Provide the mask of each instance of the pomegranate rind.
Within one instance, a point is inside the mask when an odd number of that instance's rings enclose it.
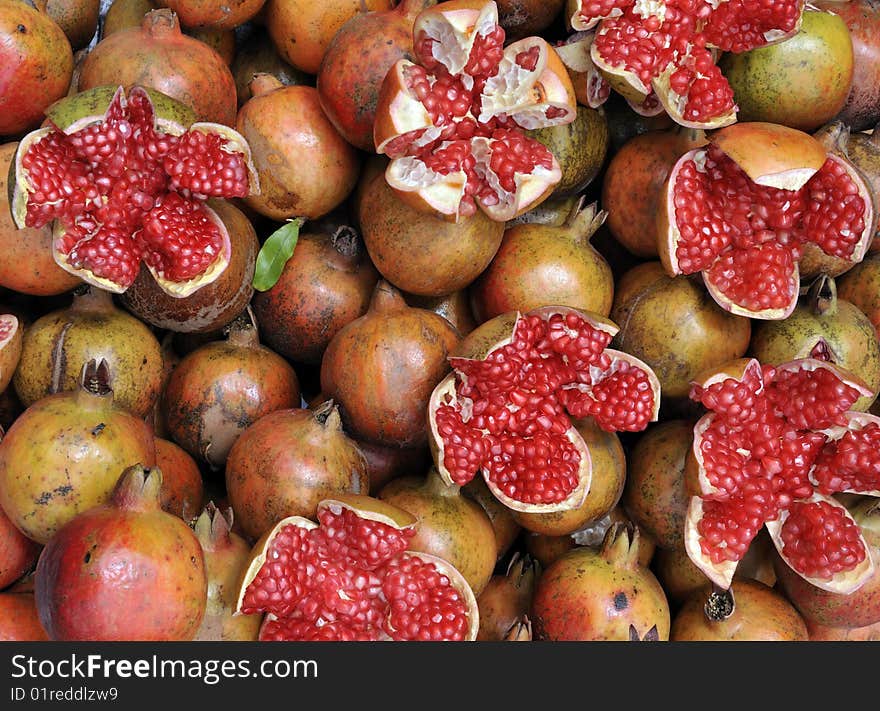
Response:
[[[578,103],[594,109],[599,108],[609,97],[611,88],[593,61],[590,52],[594,36],[594,31],[577,33],[555,47],[556,52],[569,74]]]
[[[13,376],[21,356],[23,340],[23,330],[17,317],[11,314],[1,314],[0,319],[0,333],[9,332],[5,337],[0,336],[0,393],[6,390]]]
[[[439,5],[423,10],[416,18],[413,25],[414,46],[418,47],[419,41],[423,35],[437,40],[432,44],[432,57],[442,63],[451,74],[461,74],[468,60],[471,51],[478,36],[489,32],[498,25],[498,12],[496,3],[482,0],[449,0]]]
[[[845,413],[846,425],[829,428],[821,431],[831,441],[836,441],[841,439],[849,432],[856,432],[860,431],[866,427],[872,425],[880,427],[880,417],[869,413],[852,411]],[[842,489],[841,493],[861,494],[865,496],[880,497],[880,488],[870,489],[852,488]],[[811,473],[810,480],[813,485],[817,487],[818,483]],[[857,386],[850,383],[853,387]]]
[[[837,572],[829,579],[818,578],[809,576],[796,569],[785,554],[781,531],[790,514],[789,510],[783,510],[775,520],[766,522],[766,528],[780,556],[791,569],[811,584],[825,591],[846,595],[856,591],[866,583],[874,574],[875,568],[872,555],[864,537],[860,535],[859,540],[865,551],[865,557],[856,567],[849,570]],[[832,497],[826,496],[816,492],[809,498],[800,500],[805,503],[815,503],[820,502],[842,510],[846,516],[854,525],[858,525],[846,507]]]
[[[384,524],[398,530],[413,528],[417,525],[417,518],[401,508],[370,496],[354,494],[341,494],[334,498],[322,500],[317,507],[318,512],[328,509],[337,514],[344,508],[355,512],[359,518]]]
[[[728,111],[711,117],[707,120],[702,121],[686,119],[684,115],[689,96],[677,94],[671,87],[671,77],[678,69],[678,65],[670,64],[652,83],[653,90],[661,107],[658,114],[664,110],[676,123],[685,127],[708,130],[719,129],[736,124],[738,107],[734,104]],[[648,116],[656,114],[641,114]],[[630,105],[634,107],[631,101]]]
[[[408,89],[405,73],[410,68],[419,66],[408,60],[402,59],[396,62],[386,75],[381,85],[377,105],[388,109],[377,112],[374,124],[374,142],[377,153],[384,153],[387,144],[397,136],[420,130],[432,131],[433,124],[430,116],[424,106]],[[440,133],[434,128],[433,134]]]
[[[739,562],[727,560],[715,564],[703,551],[700,542],[702,538],[697,527],[703,516],[703,498],[694,495],[690,500],[685,521],[684,541],[686,553],[691,560],[710,581],[724,589],[729,589]]]

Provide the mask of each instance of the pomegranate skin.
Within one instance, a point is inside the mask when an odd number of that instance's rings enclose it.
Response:
[[[39,620],[34,594],[30,592],[6,592],[0,594],[0,642],[50,641]]]
[[[207,596],[207,582],[203,552],[194,532],[183,521],[159,508],[160,471],[156,470],[146,473],[142,467],[132,467],[122,474],[111,504],[96,507],[79,515],[63,526],[42,551],[37,567],[35,593],[40,621],[51,639],[61,641],[87,640],[98,641],[187,641],[194,637],[204,616]],[[143,491],[130,491],[136,487],[139,472]]]
[[[156,437],[156,465],[163,473],[163,483],[160,495],[161,508],[187,522],[194,520],[202,509],[205,495],[201,473],[194,459],[175,443]]]
[[[40,546],[22,534],[0,507],[0,590],[7,588],[21,578],[36,563],[40,550]]]

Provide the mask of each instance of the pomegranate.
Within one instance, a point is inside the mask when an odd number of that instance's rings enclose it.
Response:
[[[774,559],[774,565],[782,591],[806,619],[816,624],[833,627],[858,628],[880,623],[880,545],[880,507],[875,499],[865,499],[851,508],[852,517],[861,529],[875,567],[873,573],[859,589],[846,595],[815,587],[793,572],[777,555]]]
[[[880,333],[880,277],[880,255],[873,253],[867,256],[864,260],[837,280],[838,297],[851,303],[869,318],[876,332]]]
[[[139,320],[116,308],[109,292],[84,284],[75,291],[71,305],[42,316],[28,327],[23,341],[21,358],[13,382],[19,399],[26,407],[48,395],[77,389],[83,366],[90,360],[102,358],[109,368],[115,403],[143,418],[151,411],[159,397],[162,384],[163,360],[161,345],[150,329]]]
[[[369,482],[369,492],[371,496],[376,496],[381,489],[390,481],[413,472],[426,470],[430,465],[430,454],[427,446],[411,448],[402,448],[391,446],[376,445],[366,441],[354,440],[365,458]],[[324,402],[322,395],[318,401]]]
[[[577,31],[556,43],[555,48],[568,73],[573,85],[578,104],[593,109],[601,109],[611,95],[611,87],[593,60],[591,54],[591,49],[595,36],[595,31]],[[660,108],[659,114],[669,118]]]
[[[24,576],[35,564],[40,551],[40,546],[20,532],[5,513],[0,508],[0,590],[6,589]]]
[[[701,285],[693,279],[669,277],[659,262],[648,262],[634,266],[623,273],[617,281],[615,297],[610,316],[621,328],[613,342],[616,347],[631,353],[650,365],[659,379],[663,395],[670,404],[687,398],[690,381],[700,372],[746,354],[751,334],[751,322],[746,318],[726,311],[715,302]]]
[[[493,220],[506,221],[530,209],[548,196],[563,176],[558,161],[545,146],[522,131],[570,123],[576,118],[576,100],[569,75],[554,49],[540,37],[528,37],[503,47],[506,33],[498,23],[497,7],[494,1],[450,0],[421,11],[413,25],[413,51],[418,63],[403,59],[397,61],[387,75],[381,87],[374,126],[375,151],[391,158],[385,176],[392,189],[415,207],[453,221],[473,215],[479,208]]]
[[[197,460],[206,462],[213,469],[222,469],[231,448],[240,435],[253,423],[270,412],[300,405],[300,387],[296,372],[283,358],[261,344],[256,327],[247,316],[241,316],[229,326],[226,340],[207,343],[184,357],[171,374],[163,394],[163,409],[164,421],[172,439]]]
[[[254,211],[273,220],[282,220],[295,217],[318,218],[328,213],[343,202],[355,186],[359,171],[360,159],[356,149],[346,142],[329,121],[320,106],[317,90],[313,87],[296,85],[286,86],[272,75],[259,74],[250,82],[252,96],[239,110],[235,124],[240,132],[253,146],[255,164],[262,192],[245,197],[245,203]]]
[[[90,44],[98,29],[101,0],[45,0],[45,11],[61,28],[67,37],[74,52]]]
[[[754,328],[749,353],[762,362],[775,365],[799,358],[812,357],[831,362],[856,375],[869,387],[872,395],[860,398],[852,406],[852,410],[867,410],[875,399],[880,387],[880,345],[873,325],[866,315],[850,302],[838,297],[835,279],[822,275],[815,280],[790,316],[784,320],[759,322]]]
[[[784,40],[798,32],[805,3],[801,0],[782,0],[771,3],[756,3],[737,0],[704,3],[691,0],[669,0],[648,4],[633,0],[611,0],[607,2],[580,0],[569,21],[575,31],[596,30],[589,55],[607,82],[633,105],[641,105],[648,99],[659,103],[676,122],[690,127],[717,128],[736,122],[737,114],[734,92],[715,63],[715,49],[733,55]]]
[[[207,584],[204,555],[195,534],[182,520],[160,509],[161,470],[134,465],[122,473],[108,503],[84,511],[62,526],[42,550],[37,568],[35,594],[40,622],[51,639],[61,641],[187,641],[193,638],[205,616]]]
[[[444,296],[430,297],[408,294],[404,294],[405,301],[411,306],[431,311],[446,318],[461,335],[465,336],[475,329],[477,325],[471,306],[469,296],[465,290],[460,290]]]
[[[266,0],[263,21],[278,52],[288,63],[313,76],[318,73],[324,56],[334,36],[346,22],[359,13],[390,11],[394,0],[327,0],[319,5],[307,0]]]
[[[89,361],[84,369],[78,390],[48,396],[36,402],[17,418],[0,443],[0,505],[12,521],[27,537],[44,544],[68,521],[80,512],[106,501],[124,468],[137,463],[152,467],[155,462],[155,444],[151,429],[144,421],[117,406],[114,402],[108,365],[105,361]]]
[[[602,105],[606,113],[610,137],[610,147],[609,152],[612,157],[623,148],[626,143],[637,136],[650,131],[670,131],[680,124],[676,124],[665,111],[653,116],[645,116],[635,111],[630,104],[614,91]]]
[[[217,52],[202,42],[181,33],[177,15],[167,8],[149,11],[144,17],[140,26],[123,29],[106,36],[91,50],[83,65],[78,86],[79,92],[105,85],[121,84],[127,87],[137,84],[156,90],[177,100],[192,110],[198,120],[233,126],[237,108],[234,80],[229,67]]]
[[[756,319],[781,319],[789,315],[796,306],[798,294],[798,264],[803,243],[815,243],[824,253],[857,263],[861,260],[874,233],[875,216],[869,187],[848,161],[829,151],[814,136],[777,124],[754,122],[735,124],[714,133],[708,146],[688,151],[677,162],[668,179],[661,205],[659,243],[660,258],[670,275],[701,273],[709,293],[724,309]]]
[[[1,0],[0,5],[0,90],[0,136],[15,136],[38,126],[47,107],[66,94],[72,77],[74,62],[70,43],[63,31],[46,12],[39,10],[31,3],[14,0]]]
[[[377,282],[368,312],[343,327],[333,338],[325,351],[320,370],[321,391],[338,403],[347,431],[357,438],[388,446],[410,447],[422,445],[427,441],[426,409],[433,389],[449,370],[447,357],[459,343],[458,333],[446,319],[432,312],[407,306],[401,294],[384,280]]]
[[[236,33],[231,29],[217,29],[207,27],[203,28],[194,28],[189,30],[186,34],[200,41],[213,49],[230,68],[235,57],[236,47]]]
[[[276,51],[264,27],[254,27],[249,35],[242,38],[236,49],[236,53],[231,68],[235,81],[239,108],[251,98],[250,83],[256,74],[269,74],[275,77],[284,85],[308,84],[310,80],[309,76],[289,65]]]
[[[667,130],[651,130],[632,137],[622,144],[609,161],[602,184],[601,202],[608,213],[607,225],[613,235],[630,253],[641,258],[654,259],[658,258],[657,217],[663,195],[663,187],[673,166],[683,154],[706,143],[704,130],[676,126]]]
[[[589,450],[592,469],[590,488],[581,506],[571,510],[540,513],[513,511],[514,520],[526,530],[553,536],[572,534],[591,522],[607,516],[620,500],[627,475],[627,466],[624,450],[616,433],[602,430],[593,418],[575,420],[573,424]]]
[[[19,229],[12,219],[8,196],[11,191],[7,180],[18,148],[18,141],[0,145],[0,255],[0,286],[24,294],[39,296],[51,296],[67,292],[81,282],[77,277],[63,270],[56,264],[52,255],[52,231],[50,227]]]
[[[488,583],[496,564],[496,545],[494,529],[487,515],[480,505],[461,494],[459,485],[446,483],[432,466],[425,477],[405,476],[390,481],[378,494],[378,498],[412,514],[418,522],[416,531],[409,544],[409,550],[427,553],[445,560],[456,568],[467,581],[475,595],[479,595]]]
[[[523,642],[528,642],[533,641],[532,625],[530,620],[526,614],[516,620],[511,626],[505,635],[502,641]]]
[[[259,615],[235,615],[240,580],[250,560],[251,545],[232,530],[233,509],[220,510],[210,501],[193,526],[204,554],[207,582],[207,600],[205,614],[200,627],[194,638],[198,641],[257,641],[262,620]]]
[[[608,215],[594,203],[585,207],[583,196],[575,204],[566,221],[559,227],[534,223],[516,225],[506,229],[501,245],[490,264],[470,288],[474,314],[481,323],[509,311],[528,311],[549,304],[559,304],[605,316],[610,313],[614,290],[612,273],[607,261],[590,245],[590,239]]]
[[[195,461],[180,447],[171,441],[156,437],[156,466],[162,471],[163,479],[160,495],[160,505],[163,510],[179,517],[189,523],[198,516],[203,507],[205,495],[201,473]]]
[[[749,641],[753,642],[808,641],[806,624],[797,611],[785,597],[764,584],[749,580],[737,580],[729,590],[714,590],[709,586],[704,586],[689,597],[678,611],[672,621],[669,641]]]
[[[34,594],[30,592],[5,592],[0,594],[0,641],[7,642],[37,642],[48,641],[49,639],[39,620]]]
[[[473,479],[462,488],[462,493],[473,500],[481,506],[490,520],[495,534],[496,546],[496,559],[500,561],[508,552],[517,540],[522,529],[515,519],[512,510],[502,504],[491,492],[483,479],[479,477]]]
[[[660,394],[658,381],[648,366],[624,352],[606,349],[618,327],[601,316],[555,305],[524,313],[507,313],[483,324],[466,338],[449,361],[454,370],[439,383],[430,397],[429,414],[432,452],[441,475],[449,481],[464,485],[480,471],[496,499],[516,511],[544,513],[574,509],[582,505],[589,492],[592,468],[587,444],[568,418],[593,417],[604,431],[640,431],[658,417]]]
[[[575,546],[585,546],[597,549],[601,548],[608,530],[616,524],[623,524],[632,528],[636,525],[619,504],[602,517],[589,522],[569,536]],[[656,543],[650,536],[640,530],[639,535],[640,542],[639,546],[638,561],[640,565],[647,567],[651,564],[656,548]]]
[[[332,37],[327,45],[317,72],[316,85],[322,107],[328,118],[347,141],[359,149],[370,152],[374,151],[373,130],[380,87],[386,75],[396,61],[403,58],[413,60],[412,36],[415,17],[424,9],[436,4],[436,0],[402,0],[391,9],[357,13],[345,22]]]
[[[227,30],[231,30],[252,19],[263,7],[265,0],[233,0],[227,3],[218,3],[212,0],[163,0],[163,4],[177,14],[182,25],[188,28],[207,28]]]
[[[763,121],[781,124],[804,131],[811,132],[836,116],[843,108],[851,89],[854,73],[854,58],[853,45],[846,23],[837,14],[809,9],[803,15],[801,27],[795,35],[773,46],[761,47],[739,54],[727,54],[718,63],[733,90],[733,96],[739,108],[739,120],[744,121]]]
[[[140,26],[146,14],[160,6],[159,0],[113,0],[105,11],[101,31],[102,39],[114,33],[127,28]]]
[[[579,547],[567,553],[547,567],[537,582],[530,615],[536,640],[548,641],[665,641],[669,639],[670,611],[664,592],[653,573],[638,562],[639,544],[638,530],[616,523],[608,529],[601,549]]]
[[[552,22],[556,19],[565,4],[565,0],[497,0],[499,19],[499,23],[506,33],[508,40],[516,40],[529,35],[542,32],[550,27]]]
[[[225,480],[228,497],[239,524],[250,538],[257,539],[287,516],[313,517],[320,500],[345,494],[362,494],[368,491],[369,483],[364,455],[342,429],[338,408],[331,400],[313,411],[296,408],[276,411],[262,417],[244,431],[231,448],[226,464]]]
[[[718,587],[727,588],[739,563],[754,536],[765,525],[785,564],[812,586],[846,595],[858,589],[874,576],[874,565],[858,523],[831,494],[840,492],[880,494],[876,473],[874,440],[880,431],[880,418],[849,410],[855,400],[871,392],[851,374],[825,361],[806,358],[772,367],[753,359],[737,360],[695,381],[691,397],[710,410],[695,424],[691,469],[694,473],[688,488],[692,491],[685,528],[685,545],[692,560]]]
[[[572,536],[568,535],[554,536],[549,536],[532,532],[525,532],[524,540],[527,553],[534,558],[543,569],[547,568],[554,562],[573,549],[578,545]]]
[[[834,13],[844,21],[849,31],[853,52],[853,73],[851,87],[845,103],[836,118],[848,124],[855,131],[862,131],[872,128],[880,119],[880,58],[880,7],[875,0],[817,0],[814,4],[817,9]]]
[[[647,533],[662,549],[677,549],[683,547],[685,524],[689,499],[685,482],[685,463],[693,441],[693,422],[681,419],[668,419],[649,427],[630,450],[627,459],[627,474],[622,503],[628,515],[643,533]]]
[[[125,308],[142,320],[158,328],[185,333],[204,333],[221,330],[245,309],[254,293],[252,284],[259,244],[255,229],[244,213],[229,201],[211,200],[208,204],[222,223],[230,241],[229,263],[216,279],[188,296],[180,298],[163,290],[158,282],[152,278],[148,270],[142,268],[133,283],[119,298]]]
[[[21,141],[16,159],[13,215],[18,227],[40,227],[53,222],[53,254],[58,265],[89,283],[115,293],[122,293],[134,282],[142,261],[163,290],[180,298],[217,279],[230,261],[230,238],[219,218],[203,201],[210,196],[243,196],[259,188],[250,163],[250,151],[244,139],[232,129],[215,124],[192,123],[189,110],[169,97],[135,86],[126,95],[121,87],[103,86],[61,100],[48,109],[49,125],[31,133]],[[204,172],[216,177],[212,180],[198,177]]]
[[[330,235],[306,231],[300,232],[292,258],[287,261],[278,281],[268,290],[255,293],[251,304],[257,319],[263,326],[262,339],[278,353],[294,361],[312,364],[320,363],[325,349],[334,336],[347,324],[366,313],[379,276],[366,254],[359,235],[352,227],[342,226]]]
[[[236,610],[244,614],[267,613],[260,631],[260,640],[339,641],[474,640],[480,624],[476,600],[466,581],[452,565],[431,555],[406,550],[416,528],[416,518],[398,508],[370,497],[349,495],[322,501],[315,512],[318,523],[302,517],[284,518],[257,543],[243,581]]]
[[[375,168],[388,162],[376,158],[364,172],[359,183],[358,218],[365,244],[372,262],[385,279],[401,290],[423,296],[442,296],[466,288],[487,267],[498,250],[504,231],[504,223],[491,220],[482,213],[476,213],[457,222],[449,222],[410,206],[389,187],[382,172]]]
[[[0,314],[0,393],[6,390],[13,378],[21,357],[23,346],[23,328],[16,316],[11,314]]]
[[[478,596],[477,601],[480,617],[480,623],[477,641],[503,641],[516,625],[517,621],[527,616],[530,610],[536,582],[541,573],[540,564],[528,555],[520,555],[517,551],[511,558],[505,574],[492,576],[486,586]]]

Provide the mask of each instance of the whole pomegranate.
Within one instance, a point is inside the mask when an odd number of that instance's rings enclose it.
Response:
[[[343,327],[328,345],[321,364],[321,391],[338,403],[347,430],[357,437],[379,444],[407,447],[424,444],[427,440],[427,425],[425,414],[432,391],[449,369],[447,358],[459,342],[459,334],[447,320],[433,312],[408,306],[399,291],[382,279],[377,284],[367,313]]]
[[[164,390],[162,404],[165,424],[172,439],[192,456],[215,469],[221,469],[234,442],[251,424],[270,412],[299,406],[300,402],[300,385],[295,371],[283,358],[261,344],[256,327],[247,316],[241,316],[229,326],[226,340],[210,342],[187,354],[174,369]]]
[[[251,98],[250,83],[256,74],[269,74],[276,77],[283,85],[302,84],[309,84],[312,77],[290,65],[278,54],[264,27],[253,27],[251,33],[242,39],[236,48],[236,53],[231,68],[235,81],[239,107]]]
[[[682,154],[706,143],[704,130],[676,126],[665,130],[651,130],[629,138],[613,155],[607,166],[602,185],[601,203],[608,214],[607,225],[614,237],[631,253],[642,258],[655,259],[658,255],[657,215],[663,193],[663,187],[671,169]]]
[[[51,639],[62,641],[187,641],[194,637],[204,617],[207,597],[207,582],[204,555],[194,532],[179,518],[163,511],[160,506],[161,470],[135,465],[122,473],[108,503],[84,511],[59,529],[42,551],[37,565],[35,593],[40,621]]]
[[[746,352],[751,334],[750,320],[727,312],[718,306],[698,281],[669,277],[659,262],[648,262],[634,267],[624,274],[618,282],[610,318],[622,326],[614,341],[615,345],[643,360],[653,368],[661,384],[661,393],[666,398],[686,398],[691,380],[703,370],[741,356]]]
[[[206,28],[231,30],[253,18],[263,7],[265,0],[237,0],[227,3],[218,3],[213,0],[163,0],[163,4],[175,12],[179,17],[181,24],[188,28]]]
[[[496,545],[496,557],[499,561],[505,556],[517,540],[522,530],[514,517],[514,512],[498,500],[492,493],[482,478],[476,478],[462,487],[462,492],[481,506],[490,520],[495,533]]]
[[[614,284],[611,270],[606,260],[590,245],[590,239],[608,215],[594,204],[584,207],[581,197],[561,227],[530,223],[516,225],[506,230],[499,248],[492,261],[470,288],[474,314],[481,323],[504,313],[515,311],[525,312],[549,304],[568,306],[606,316],[610,313],[614,294]]]
[[[502,641],[521,619],[530,613],[536,582],[541,573],[540,564],[528,555],[522,555],[517,551],[511,558],[505,573],[493,575],[477,598],[480,617],[480,624],[477,641]]]
[[[359,183],[356,201],[362,236],[372,262],[383,277],[400,290],[423,296],[442,296],[465,288],[487,267],[499,248],[504,231],[504,223],[492,220],[479,212],[453,223],[412,207],[400,199],[389,186],[381,169],[387,161],[383,158],[373,158],[366,166]]]
[[[317,218],[326,214],[341,204],[353,189],[358,178],[360,159],[356,149],[344,140],[328,119],[321,108],[317,91],[314,87],[298,85],[285,86],[271,74],[259,74],[249,83],[252,97],[239,109],[235,124],[239,131],[252,146],[254,162],[260,182],[260,194],[247,197],[244,202],[254,211],[273,220],[282,220],[294,217]]]
[[[338,409],[331,400],[314,410],[294,408],[276,411],[262,417],[244,431],[230,450],[225,469],[225,480],[228,498],[237,520],[250,538],[257,539],[286,516],[314,517],[319,501],[346,493],[361,494],[368,492],[369,483],[365,459],[355,443],[343,431]]]
[[[203,550],[207,579],[207,600],[204,618],[194,639],[200,641],[257,641],[262,620],[259,615],[235,615],[240,581],[250,560],[252,546],[232,530],[233,512],[231,508],[220,510],[210,501],[194,523],[194,530]]]
[[[0,136],[14,136],[37,127],[43,118],[44,109],[67,93],[73,73],[73,52],[69,41],[60,26],[44,11],[37,9],[33,4],[14,0],[1,0],[0,5]]]
[[[317,73],[316,84],[321,104],[328,118],[347,141],[359,149],[374,152],[373,128],[380,87],[387,73],[399,58],[413,59],[412,46],[413,21],[420,11],[435,4],[437,0],[401,0],[394,8],[355,13],[333,35],[326,47]]]
[[[84,366],[79,389],[45,397],[33,404],[18,417],[0,443],[0,505],[15,525],[31,539],[44,544],[68,521],[85,510],[106,501],[124,468],[139,463],[149,466],[155,465],[155,443],[151,428],[143,421],[115,404],[108,367],[105,361],[91,361]]]
[[[0,507],[0,590],[6,589],[25,575],[35,565],[40,549],[40,545],[25,536],[13,523]]]
[[[45,0],[45,11],[61,28],[67,37],[73,50],[75,51],[87,46],[93,38],[98,28],[101,5],[101,0]]]
[[[808,637],[806,624],[797,611],[783,595],[762,583],[750,580],[738,580],[727,590],[714,590],[709,586],[704,586],[689,597],[678,611],[672,621],[669,641],[806,641]]]
[[[412,514],[418,521],[416,532],[410,543],[410,550],[431,554],[449,562],[464,576],[476,596],[482,592],[493,573],[496,562],[495,534],[490,521],[482,508],[472,500],[462,495],[458,485],[445,483],[432,466],[425,477],[405,476],[390,481],[378,494],[378,498]]]
[[[201,473],[194,459],[180,447],[171,441],[156,437],[156,466],[162,471],[163,479],[160,495],[160,504],[162,509],[179,517],[186,522],[194,520],[202,509],[205,496],[204,485]]]
[[[639,531],[622,524],[615,524],[608,529],[601,549],[579,547],[565,554],[549,566],[540,577],[535,590],[530,614],[536,639],[551,641],[665,641],[669,639],[670,611],[665,594],[653,573],[638,563]]]
[[[429,449],[425,446],[411,448],[377,445],[366,441],[354,440],[365,458],[370,486],[370,495],[375,496],[389,481],[414,472],[426,470],[430,463],[430,456]],[[318,399],[323,402],[322,396]]]
[[[75,291],[71,305],[44,315],[30,325],[25,334],[21,359],[12,382],[22,403],[27,406],[48,395],[77,389],[84,364],[100,357],[106,362],[113,385],[114,403],[144,418],[153,408],[159,397],[163,373],[163,356],[161,346],[155,335],[144,323],[116,307],[109,292],[84,284]]]
[[[300,234],[293,255],[286,263],[277,282],[268,290],[255,293],[251,304],[262,329],[263,340],[278,353],[294,361],[312,364],[319,364],[328,344],[342,327],[366,313],[379,276],[366,254],[359,236],[353,228],[344,225],[329,235],[307,231]]]
[[[7,642],[38,641],[48,641],[49,639],[39,620],[35,598],[33,592],[2,592],[0,596],[0,641]]]
[[[873,253],[868,255],[865,259],[851,270],[836,280],[838,298],[853,304],[858,310],[866,315],[874,327],[876,333],[880,333],[880,254]]]
[[[469,297],[466,290],[460,290],[444,296],[432,297],[404,294],[405,301],[411,306],[421,308],[432,311],[442,316],[454,326],[463,337],[475,329],[477,325],[472,310]]]

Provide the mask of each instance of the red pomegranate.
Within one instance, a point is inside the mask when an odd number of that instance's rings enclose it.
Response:
[[[359,149],[370,152],[374,151],[373,126],[380,87],[388,71],[399,58],[412,59],[412,29],[415,18],[421,10],[436,4],[436,0],[402,0],[391,9],[380,9],[370,12],[359,12],[346,21],[330,39],[317,71],[316,84],[322,107],[328,118],[347,141]]]
[[[198,641],[257,641],[262,620],[259,615],[235,615],[240,582],[250,560],[251,546],[246,540],[231,530],[233,514],[232,509],[220,510],[210,501],[194,523],[194,529],[204,553],[208,589],[205,615],[194,639]]]
[[[155,443],[151,428],[142,420],[115,405],[106,361],[91,361],[84,367],[80,386],[77,390],[51,395],[36,402],[17,418],[0,443],[0,505],[15,525],[31,539],[44,544],[68,521],[79,513],[106,501],[125,467],[139,463],[149,467],[155,464]]]
[[[368,491],[369,483],[365,459],[355,443],[343,431],[337,406],[330,400],[315,410],[294,408],[276,411],[262,417],[244,431],[231,448],[226,464],[225,479],[227,494],[238,523],[251,539],[257,539],[287,516],[313,517],[320,500],[346,494],[363,494]]]
[[[516,630],[518,622],[530,613],[536,582],[541,573],[540,564],[528,555],[520,555],[517,551],[511,558],[505,574],[492,576],[486,586],[476,598],[480,615],[480,624],[477,641],[503,641],[512,630]]]
[[[379,276],[366,253],[357,231],[344,225],[329,235],[306,230],[299,235],[293,255],[286,263],[277,282],[268,290],[255,293],[252,306],[258,322],[262,324],[262,339],[275,351],[293,361],[311,364],[319,364],[327,345],[342,327],[366,313]]]
[[[222,468],[231,448],[240,435],[253,423],[270,412],[299,406],[300,402],[300,385],[295,371],[283,358],[261,344],[256,327],[247,316],[241,316],[228,327],[226,340],[207,343],[185,356],[172,372],[164,391],[162,404],[165,424],[172,439],[192,456],[216,469]]]
[[[239,109],[235,125],[248,142],[252,144],[255,165],[260,181],[260,194],[247,197],[244,202],[254,211],[274,220],[302,217],[313,219],[325,215],[343,202],[355,186],[360,166],[360,158],[354,147],[347,143],[329,121],[320,106],[317,90],[310,86],[297,85],[285,86],[273,75],[259,74],[250,82],[252,97]]]
[[[72,77],[74,62],[70,43],[63,31],[46,12],[35,8],[34,4],[12,0],[3,0],[0,4],[0,136],[14,136],[37,127],[43,118],[44,110],[52,103],[66,95]]]
[[[80,91],[100,86],[121,84],[127,87],[137,84],[152,88],[179,101],[193,110],[199,120],[234,126],[237,108],[235,85],[229,66],[216,51],[204,43],[182,33],[177,15],[168,9],[157,9],[146,14],[140,27],[126,28],[104,37],[90,52],[83,65],[78,87]]]
[[[415,534],[410,541],[409,550],[427,553],[445,560],[456,568],[467,581],[475,595],[479,595],[488,583],[496,564],[495,532],[484,510],[476,502],[462,495],[459,485],[448,484],[442,480],[433,466],[425,476],[403,476],[390,482],[378,493],[378,498],[412,514],[418,522]]]
[[[201,473],[195,461],[180,447],[173,442],[157,437],[155,441],[156,447],[156,465],[162,472],[163,479],[160,494],[160,504],[162,509],[179,517],[188,523],[195,519],[202,509],[205,496],[204,486]]]
[[[639,531],[616,523],[609,528],[601,549],[579,547],[565,554],[545,569],[536,586],[530,615],[536,639],[551,641],[665,641],[669,639],[670,611],[664,592],[653,573],[638,563]]]
[[[409,307],[398,290],[382,279],[377,284],[367,313],[343,327],[328,345],[321,364],[321,391],[337,403],[347,430],[355,437],[388,446],[410,447],[424,444],[427,440],[427,424],[425,415],[432,390],[449,370],[447,358],[459,342],[459,334],[445,318],[427,310]]]
[[[120,477],[109,502],[81,513],[64,525],[43,549],[37,566],[35,594],[40,621],[51,639],[61,641],[187,641],[194,637],[204,616],[207,596],[207,583],[204,555],[194,532],[182,520],[160,509],[161,471],[136,465],[125,470]]]
[[[0,590],[6,589],[24,576],[35,564],[40,551],[40,545],[26,537],[0,508]]]
[[[7,642],[48,641],[49,639],[39,620],[34,594],[30,592],[5,592],[0,594],[0,641]]]

